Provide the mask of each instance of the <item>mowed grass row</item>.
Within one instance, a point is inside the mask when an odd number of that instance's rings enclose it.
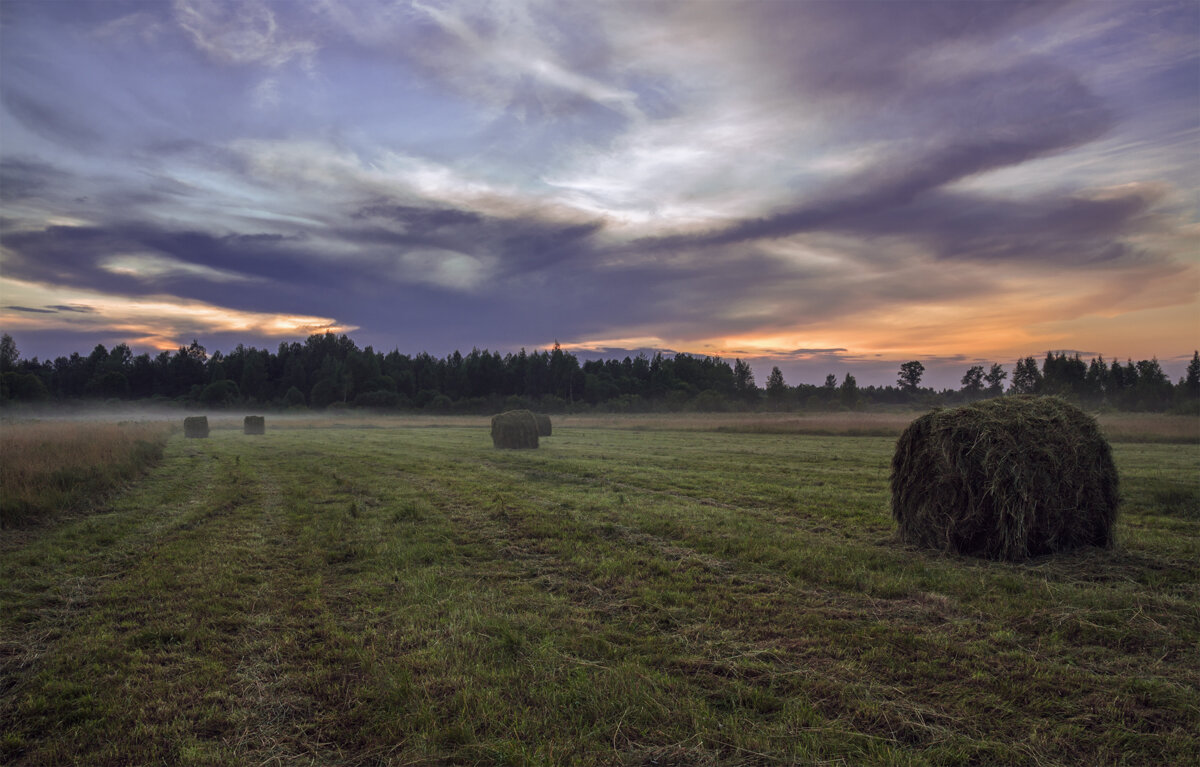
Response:
[[[0,760],[20,764],[806,764],[1184,764],[1200,751],[1200,451],[1195,445],[1116,445],[1125,498],[1116,548],[1015,565],[940,556],[897,546],[888,512],[887,475],[894,439],[558,427],[537,451],[495,451],[483,428],[270,430],[261,438],[217,428],[209,440],[171,439],[162,465],[101,513],[66,521],[20,546],[0,549]]]

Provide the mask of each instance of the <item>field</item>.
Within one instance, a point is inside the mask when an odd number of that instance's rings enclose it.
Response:
[[[888,508],[888,466],[899,425],[886,419],[793,423],[786,418],[558,417],[538,451],[494,451],[482,419],[268,418],[265,436],[243,436],[239,418],[215,419],[211,439],[168,438],[161,463],[95,510],[61,514],[29,529],[0,531],[0,762],[20,765],[269,764],[959,765],[1196,764],[1200,735],[1200,460],[1194,421],[1108,424],[1124,497],[1116,549],[1003,565],[898,546]]]

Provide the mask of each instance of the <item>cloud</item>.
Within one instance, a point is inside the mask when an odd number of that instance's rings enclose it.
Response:
[[[71,147],[89,147],[97,145],[101,140],[101,134],[73,112],[63,109],[48,99],[15,89],[5,88],[2,99],[4,106],[13,117],[32,132]]]
[[[66,288],[16,280],[5,275],[5,293],[31,299],[62,297],[73,299],[73,304],[49,305],[43,309],[7,305],[0,313],[0,323],[13,333],[57,331],[102,333],[107,336],[114,335],[161,349],[172,349],[196,336],[221,333],[236,333],[268,339],[299,336],[328,331],[338,333],[356,330],[356,326],[340,323],[330,318],[307,315],[245,311],[209,302],[184,300],[172,295],[122,296],[79,288]],[[36,321],[21,315],[35,313]]]
[[[953,97],[940,92],[935,100],[947,99],[973,117],[935,138],[906,140],[898,143],[878,165],[828,185],[813,199],[765,217],[747,219],[708,231],[638,241],[637,247],[717,246],[824,229],[853,229],[859,220],[911,203],[921,195],[976,174],[1022,163],[1034,158],[1079,146],[1100,136],[1112,125],[1109,111],[1068,74],[1024,66],[1016,69],[955,84]]]
[[[318,48],[312,41],[297,37],[289,37],[279,26],[275,12],[265,3],[258,0],[175,0],[174,6],[177,22],[198,48],[219,61],[235,65],[262,64],[271,67],[278,67],[296,58],[311,56]]]
[[[4,238],[8,256],[5,263],[6,277],[36,282],[60,284],[72,288],[95,288],[125,294],[154,294],[169,289],[182,296],[200,297],[214,288],[226,288],[233,283],[254,283],[269,279],[279,280],[281,275],[274,270],[281,265],[268,263],[280,238],[233,235],[220,238],[197,232],[175,232],[139,224],[123,224],[110,226],[56,226],[13,232]]]
[[[96,311],[94,307],[83,305],[52,305],[39,308],[13,305],[10,305],[3,308],[15,311],[39,314],[53,314],[61,312],[84,313],[84,314],[93,313]]]
[[[597,107],[632,118],[637,112],[637,94],[622,83],[624,69],[608,47],[608,35],[596,33],[606,17],[605,11],[580,3],[560,3],[550,12],[538,2],[512,2],[476,5],[414,2],[401,4],[368,0],[354,3],[322,2],[318,8],[327,25],[344,33],[362,47],[382,52],[420,70],[422,74],[497,112],[524,103],[542,118],[559,119]]]
[[[922,196],[911,203],[865,211],[858,216],[828,227],[868,237],[894,236],[918,243],[935,258],[1026,262],[1030,268],[1062,268],[1073,265],[1108,269],[1154,261],[1165,267],[1170,259],[1162,252],[1156,254],[1131,244],[1130,238],[1151,231],[1167,232],[1178,224],[1154,213],[1154,205],[1164,196],[1162,188],[1137,184],[1108,189],[1087,190],[1071,195],[1039,195],[1026,200],[941,191]]]
[[[69,184],[72,180],[71,175],[48,163],[36,159],[26,158],[0,158],[0,201],[13,202],[55,192]]]
[[[1197,11],[1176,6],[1049,3],[584,3],[180,2],[170,6],[19,4],[7,10],[1,72],[5,144],[0,153],[4,278],[139,300],[161,297],[265,315],[333,318],[378,345],[514,347],[553,339],[590,348],[656,348],[846,362],[924,354],[950,361],[965,349],[1092,348],[1110,318],[1168,317],[1185,326],[1196,297],[1194,111]],[[67,298],[5,298],[14,307],[68,306]],[[25,321],[57,316],[11,309]]]
[[[200,279],[210,282],[222,283],[233,282],[262,282],[261,278],[253,277],[223,269],[217,269],[204,264],[187,262],[167,256],[153,253],[121,253],[102,258],[97,264],[100,268],[114,274],[125,275],[141,281],[156,282],[165,279]]]

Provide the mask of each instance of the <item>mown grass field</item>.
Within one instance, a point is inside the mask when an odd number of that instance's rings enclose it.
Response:
[[[560,420],[538,451],[494,451],[482,421],[282,422],[268,417],[266,436],[244,436],[238,421],[217,422],[209,440],[170,437],[161,465],[98,510],[0,536],[0,764],[614,764],[618,765],[929,764],[1195,764],[1200,750],[1200,445],[1115,443],[1124,500],[1116,548],[1012,565],[930,554],[895,544],[886,483],[894,437],[774,434],[768,429],[698,430],[693,423]]]

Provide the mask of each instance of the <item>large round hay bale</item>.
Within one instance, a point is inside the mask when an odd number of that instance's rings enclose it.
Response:
[[[207,438],[209,435],[209,424],[206,416],[193,416],[184,418],[184,433],[186,438]]]
[[[528,410],[512,410],[493,416],[491,424],[493,442],[495,448],[516,449],[538,448],[538,427],[534,414]]]
[[[243,427],[245,435],[261,435],[265,434],[265,417],[261,416],[255,416],[247,415],[244,419]]]
[[[538,430],[539,437],[548,437],[552,435],[552,424],[549,415],[543,414],[535,414],[535,418]]]
[[[999,560],[1016,560],[1089,546],[1111,546],[1118,505],[1118,478],[1109,446],[1091,416],[1055,397],[1008,396],[950,409],[935,410],[915,420],[898,439],[891,475],[892,511],[902,540],[914,545]]]

